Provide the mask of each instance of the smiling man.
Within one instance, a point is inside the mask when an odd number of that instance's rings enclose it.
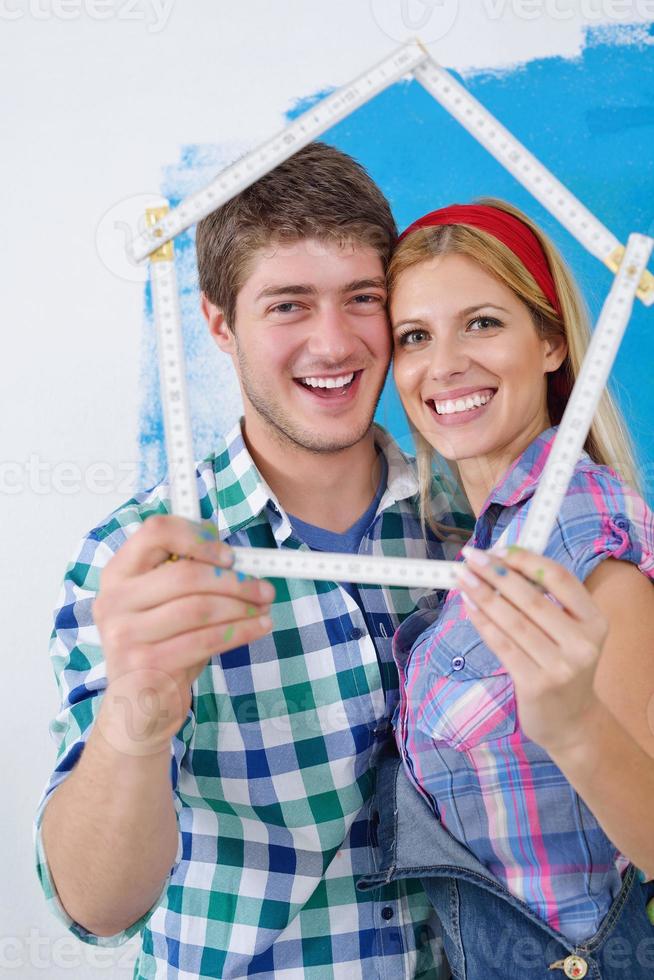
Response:
[[[366,513],[380,485],[383,458],[376,450],[372,419],[384,384],[392,346],[387,323],[384,263],[380,251],[361,241],[343,240],[343,233],[333,230],[329,237],[277,243],[273,253],[260,256],[237,296],[231,325],[226,316],[229,301],[208,271],[201,305],[218,347],[232,356],[242,388],[245,411],[244,429],[248,448],[259,470],[279,498],[286,512],[329,532],[344,533]],[[199,255],[209,231],[201,227],[198,233]],[[200,258],[200,268],[204,281],[206,263]]]
[[[228,570],[230,546],[258,546],[451,559],[459,546],[424,538],[417,515],[417,482],[411,463],[373,419],[391,354],[384,274],[397,231],[387,202],[356,161],[319,142],[307,147],[202,221],[196,231],[202,310],[217,345],[233,359],[243,393],[244,417],[212,455],[197,464],[197,486],[204,522],[200,528],[170,515],[167,482],[137,495],[87,535],[67,573],[52,640],[52,657],[64,701],[52,730],[59,746],[58,762],[36,816],[37,857],[41,882],[56,914],[85,942],[113,946],[142,933],[138,976],[365,978],[441,977],[441,932],[419,884],[397,883],[370,893],[356,891],[356,878],[375,869],[376,814],[371,812],[372,768],[378,750],[386,744],[399,687],[391,649],[393,633],[423,594],[417,590],[291,580],[268,584],[241,580]],[[446,496],[436,486],[435,517],[454,524]],[[196,560],[164,562],[172,551]]]

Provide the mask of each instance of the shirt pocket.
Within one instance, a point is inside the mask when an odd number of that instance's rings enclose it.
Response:
[[[489,648],[485,645],[472,625],[468,621],[460,624],[437,643],[425,665],[429,679],[422,706],[420,727],[434,741],[460,752],[515,734],[518,726],[514,685],[511,677]]]
[[[517,726],[517,719],[513,681],[506,672],[486,677],[459,680],[449,677],[441,678],[437,681],[435,695],[425,707],[423,725],[435,743],[440,743],[460,752],[474,748],[484,743],[507,737],[515,733]]]

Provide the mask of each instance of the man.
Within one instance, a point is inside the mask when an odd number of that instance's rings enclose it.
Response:
[[[424,558],[428,548],[415,513],[417,481],[405,457],[373,420],[391,354],[383,277],[397,230],[386,201],[359,164],[327,145],[313,143],[201,222],[196,233],[203,313],[218,347],[233,358],[243,393],[244,419],[210,457],[197,465],[203,526],[170,516],[167,484],[137,495],[87,535],[67,572],[50,651],[64,700],[51,730],[59,745],[58,763],[36,815],[38,870],[46,895],[68,928],[85,941],[115,946],[142,929],[138,977],[438,977],[441,961],[439,928],[419,885],[401,883],[370,894],[356,890],[356,877],[374,869],[374,816],[370,812],[374,753],[387,739],[398,686],[390,645],[394,631],[422,595],[418,591],[300,581],[246,582],[228,570],[231,545],[349,551]],[[452,520],[443,494],[435,501],[440,518]],[[433,557],[454,556],[432,539]],[[166,561],[172,553],[194,560]]]

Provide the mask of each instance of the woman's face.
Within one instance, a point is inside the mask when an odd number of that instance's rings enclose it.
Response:
[[[564,342],[540,339],[527,306],[508,288],[469,257],[455,254],[436,257],[412,267],[400,275],[391,299],[394,346],[394,378],[405,409],[412,423],[441,455],[450,460],[516,458],[538,434],[548,427],[546,373],[557,369],[567,353]]]

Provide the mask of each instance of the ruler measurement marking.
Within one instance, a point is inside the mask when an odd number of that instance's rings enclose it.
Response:
[[[541,554],[545,549],[563,499],[567,490],[597,407],[628,323],[639,282],[651,254],[654,240],[647,236],[632,234],[610,291],[606,299],[548,459],[541,474],[519,542],[524,547]]]
[[[154,255],[150,264],[153,310],[157,336],[157,345],[159,356],[159,375],[169,473],[172,512],[193,520],[200,520],[199,500],[193,491],[195,483],[195,471],[184,366],[181,320],[172,246],[168,243],[171,258],[165,259]],[[148,209],[145,221],[152,221],[160,209]]]

